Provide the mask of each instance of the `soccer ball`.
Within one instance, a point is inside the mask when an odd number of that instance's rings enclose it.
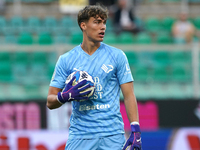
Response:
[[[85,71],[76,71],[72,73],[67,77],[65,84],[66,83],[67,85],[74,76],[76,77],[76,79],[72,84],[72,86],[73,86],[82,81],[83,80],[87,80],[87,84],[90,84],[91,87],[81,92],[92,91],[87,95],[86,96],[90,97],[94,94],[95,90],[95,83],[92,76],[90,75]]]

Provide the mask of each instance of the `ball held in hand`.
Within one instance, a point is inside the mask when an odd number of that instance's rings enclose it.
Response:
[[[65,83],[67,84],[71,81],[74,76],[76,77],[72,84],[72,86],[73,86],[84,80],[88,80],[87,81],[86,85],[84,85],[85,87],[88,83],[90,86],[90,87],[83,91],[82,92],[90,91],[90,93],[85,96],[90,97],[94,94],[95,90],[95,83],[93,77],[91,75],[90,76],[88,72],[84,71],[76,71],[72,73],[67,77],[67,78]]]

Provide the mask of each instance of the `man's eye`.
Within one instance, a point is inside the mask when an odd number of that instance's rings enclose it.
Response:
[[[103,21],[96,21],[97,24],[99,24]]]

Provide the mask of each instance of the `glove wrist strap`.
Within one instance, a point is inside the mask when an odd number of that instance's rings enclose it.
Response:
[[[65,102],[62,97],[61,92],[58,92],[57,97],[57,99],[60,104],[64,104]]]
[[[134,125],[136,124],[139,125],[139,122],[135,121],[134,121],[129,124]]]

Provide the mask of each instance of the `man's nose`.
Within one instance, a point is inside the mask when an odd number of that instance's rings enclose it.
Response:
[[[103,23],[101,27],[102,31],[104,29],[105,31],[106,27],[106,24]]]

